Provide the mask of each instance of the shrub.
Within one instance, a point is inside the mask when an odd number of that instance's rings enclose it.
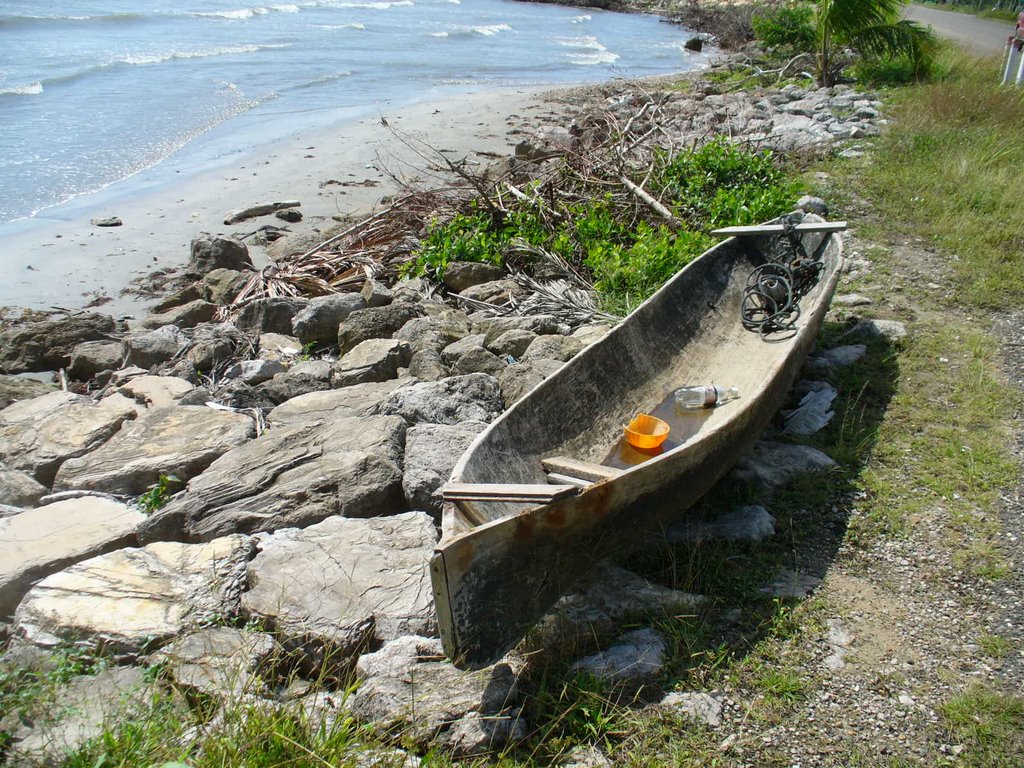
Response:
[[[813,51],[815,43],[814,8],[812,4],[803,1],[774,6],[766,6],[753,16],[752,21],[755,37],[769,49],[785,49],[796,53]]]

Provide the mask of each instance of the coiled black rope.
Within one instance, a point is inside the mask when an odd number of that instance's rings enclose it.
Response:
[[[820,249],[813,256],[809,256],[795,227],[802,219],[802,214],[791,215],[781,218],[787,245],[778,256],[752,270],[748,276],[741,305],[741,318],[744,329],[757,332],[764,336],[781,333],[794,333],[800,314],[799,300],[816,284],[823,268],[820,258]]]

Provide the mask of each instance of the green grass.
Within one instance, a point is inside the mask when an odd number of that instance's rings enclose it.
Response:
[[[981,683],[975,683],[962,692],[948,699],[939,709],[949,742],[965,746],[959,765],[977,767],[1015,766],[1020,764],[1020,758],[1024,753],[1024,700],[1017,696],[1007,694]]]

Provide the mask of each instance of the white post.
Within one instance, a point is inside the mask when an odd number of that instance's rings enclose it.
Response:
[[[1009,84],[1013,75],[1014,68],[1017,66],[1018,52],[1011,37],[1007,45],[1007,55],[1002,82],[1004,86]],[[1024,60],[1024,56],[1020,56],[1021,60]]]
[[[1020,86],[1024,83],[1024,50],[1020,54],[1020,62],[1016,76],[1015,85]]]

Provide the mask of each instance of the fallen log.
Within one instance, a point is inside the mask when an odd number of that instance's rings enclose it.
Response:
[[[293,200],[291,201],[285,201],[266,203],[232,211],[226,214],[224,221],[225,225],[233,224],[247,219],[270,214],[283,209],[299,207],[302,204],[298,201]]]

